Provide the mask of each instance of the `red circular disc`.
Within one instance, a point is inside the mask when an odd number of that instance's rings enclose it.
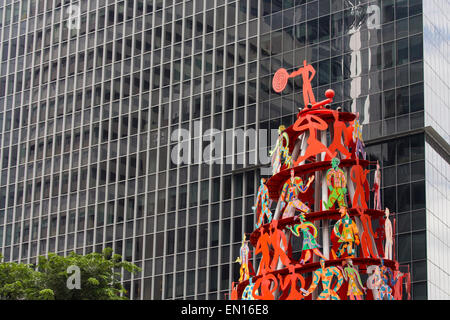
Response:
[[[289,75],[286,69],[282,68],[279,68],[274,75],[272,83],[273,89],[274,91],[278,93],[282,92],[285,88],[286,87],[289,76]]]

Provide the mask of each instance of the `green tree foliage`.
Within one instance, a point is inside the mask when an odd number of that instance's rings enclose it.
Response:
[[[91,253],[84,256],[73,252],[67,258],[51,253],[46,257],[42,256],[38,258],[37,266],[13,263],[0,263],[0,299],[15,300],[23,299],[44,300],[115,300],[128,299],[125,295],[126,291],[120,282],[121,278],[121,271],[134,273],[142,270],[128,261],[123,261],[120,255],[112,253],[112,249],[107,248],[101,253]],[[67,272],[70,266],[76,266],[78,271]],[[79,289],[73,287],[79,274]]]

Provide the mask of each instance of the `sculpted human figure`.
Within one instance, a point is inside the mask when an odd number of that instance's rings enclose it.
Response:
[[[381,175],[379,162],[377,160],[376,170],[374,176],[374,180],[373,189],[372,189],[374,193],[374,209],[379,210],[381,210],[381,194],[380,190],[381,186]]]
[[[289,287],[290,289],[289,293],[285,299],[286,300],[300,300],[304,299],[303,294],[297,290],[297,284],[299,280],[301,284],[300,287],[300,291],[305,285],[305,281],[302,275],[295,273],[295,266],[290,264],[289,269],[289,274],[283,278],[279,273],[277,276],[279,280],[280,288],[284,293]]]
[[[232,286],[231,286],[232,288],[230,298],[230,300],[238,300],[238,294],[237,289],[238,283],[234,282],[232,282]]]
[[[308,147],[306,149],[304,155],[299,157],[294,163],[295,166],[297,166],[302,162],[310,157],[318,154],[324,152],[331,158],[335,157],[336,152],[332,153],[328,150],[328,148],[317,139],[317,130],[323,131],[327,129],[328,127],[327,123],[319,117],[311,114],[308,114],[304,116],[297,119],[293,126],[293,130],[300,131],[309,130],[309,136],[307,140]]]
[[[359,212],[361,222],[363,226],[363,230],[361,236],[361,248],[363,252],[363,256],[366,258],[378,258],[378,256],[375,252],[373,245],[372,239],[374,239],[374,237],[371,220],[370,216],[367,214],[365,214],[365,210],[360,207],[356,207],[358,214]]]
[[[314,180],[314,174],[309,178],[305,187],[303,184],[303,180],[299,177],[294,177],[295,173],[294,169],[290,169],[291,178],[284,184],[281,194],[282,203],[281,204],[281,210],[284,209],[282,219],[294,216],[296,209],[304,213],[310,213],[310,208],[298,199],[298,191],[305,193],[308,189],[311,184]]]
[[[305,297],[314,292],[320,281],[322,281],[322,291],[316,300],[340,300],[340,299],[337,293],[342,284],[344,279],[342,274],[340,270],[336,266],[325,267],[325,260],[320,258],[320,268],[315,271],[313,275],[313,279],[310,287],[304,295]],[[331,287],[332,281],[334,276],[337,278],[337,282],[333,289]]]
[[[366,159],[366,153],[364,150],[365,145],[364,144],[362,137],[362,126],[359,121],[359,111],[356,115],[356,120],[355,118],[354,123],[353,140],[356,144],[356,148],[355,153],[356,157],[358,157],[360,153],[363,157],[363,159]]]
[[[257,279],[254,287],[252,292],[252,296],[256,299],[261,300],[273,300],[275,299],[275,295],[274,295],[277,289],[278,285],[278,283],[276,277],[272,274],[264,273],[263,276]],[[258,289],[260,289],[261,295],[257,294]]]
[[[347,127],[343,121],[339,121],[339,112],[336,110],[332,110],[332,113],[335,119],[333,127],[334,131],[333,136],[333,140],[329,147],[328,148],[330,152],[340,151],[342,155],[344,155],[346,159],[350,159],[351,158],[351,154],[343,144],[342,141],[342,135],[344,135],[344,142],[346,139],[347,130],[346,132]],[[326,156],[325,160],[329,160],[328,156]]]
[[[343,263],[344,270],[343,275],[346,281],[348,281],[348,285],[347,296],[352,300],[362,300],[365,289],[363,285],[358,271],[354,268],[352,259],[346,259]]]
[[[355,208],[358,206],[358,199],[363,208],[366,209],[368,208],[365,195],[364,189],[364,185],[367,180],[367,175],[369,172],[369,170],[363,168],[359,163],[359,159],[357,159],[357,164],[351,167],[350,176],[355,185],[355,190],[352,203],[352,207]]]
[[[391,287],[389,285],[389,279],[392,279],[393,277],[392,271],[384,265],[384,261],[382,259],[381,261],[381,265],[380,269],[381,273],[381,278],[382,282],[380,288],[380,299],[383,300],[394,300],[393,291]]]
[[[286,163],[290,168],[291,164],[291,157],[289,153],[289,137],[285,130],[286,129],[284,125],[280,125],[278,131],[279,135],[275,147],[270,152],[269,150],[269,155],[272,156],[272,174],[274,175],[280,171],[282,165]]]
[[[293,78],[297,76],[302,76],[303,84],[303,90],[304,106],[306,107],[315,104],[316,102],[312,88],[311,82],[314,77],[316,72],[312,65],[307,64],[306,60],[303,61],[303,66],[297,70],[289,74],[286,69],[280,68],[275,74],[272,82],[272,86],[275,92],[280,93],[286,88],[287,82],[289,78]]]
[[[270,270],[275,270],[279,259],[280,259],[284,266],[288,267],[290,264],[290,260],[286,252],[287,248],[287,240],[285,235],[283,231],[277,228],[278,224],[278,220],[272,220],[270,228],[270,239],[273,249],[273,255],[272,262],[270,266]],[[283,245],[283,247],[280,246]]]
[[[411,284],[411,280],[410,273],[403,273],[399,271],[394,271],[394,277],[396,284],[395,282],[394,289],[394,299],[397,300],[402,300],[403,294],[403,279],[406,279],[406,281],[407,299],[410,300],[411,298],[410,288]]]
[[[258,190],[257,196],[257,200],[256,204],[252,208],[255,213],[256,213],[257,217],[257,222],[254,227],[258,228],[261,227],[264,223],[265,216],[270,224],[272,217],[272,213],[270,209],[270,205],[271,199],[270,201],[268,189],[266,185],[266,178],[261,178],[260,182],[260,186]]]
[[[346,207],[341,207],[339,211],[340,211],[341,215],[341,219],[337,221],[333,229],[333,231],[337,238],[340,245],[336,254],[333,249],[331,251],[334,258],[340,258],[343,254],[347,253],[348,257],[353,257],[355,251],[353,247],[354,242],[356,246],[360,244],[359,236],[359,232],[355,222],[351,219],[349,215]],[[342,231],[339,230],[342,229]]]
[[[264,228],[261,227],[259,230],[260,230],[260,236],[258,240],[257,245],[255,249],[255,255],[262,254],[261,261],[260,260],[258,275],[262,274],[270,269],[270,247],[269,247],[271,243],[270,237],[268,233],[264,232]]]
[[[374,265],[367,267],[367,273],[369,276],[367,280],[367,287],[371,290],[372,290],[373,299],[376,300],[381,300],[380,291],[380,289],[382,284],[381,273],[379,266],[375,265]]]
[[[303,239],[302,252],[302,258],[299,264],[304,264],[308,262],[312,256],[312,253],[326,260],[326,257],[319,251],[320,246],[316,240],[318,234],[317,229],[312,222],[306,222],[305,216],[302,213],[299,217],[300,223],[293,226],[287,226],[286,229],[290,230],[295,236],[300,237],[300,231],[302,234]]]
[[[338,202],[339,207],[346,207],[345,198],[347,191],[347,184],[345,175],[342,169],[339,168],[340,160],[337,158],[333,158],[331,162],[331,168],[327,171],[326,176],[327,186],[331,193],[330,194],[327,202],[323,201],[323,206],[328,210],[334,208],[335,202]]]
[[[248,240],[246,240],[246,236],[244,233],[240,250],[240,256],[234,261],[240,263],[241,267],[240,268],[240,275],[239,282],[249,279],[250,274],[249,269],[249,256],[250,250],[248,246]]]
[[[255,286],[255,283],[253,283],[253,278],[249,278],[249,283],[244,290],[242,295],[242,299],[240,300],[255,300],[255,298],[253,296],[253,290]]]
[[[390,213],[388,208],[386,208],[385,211],[385,243],[384,254],[385,252],[384,258],[392,260],[392,255],[393,235],[393,229],[392,224],[389,218]]]

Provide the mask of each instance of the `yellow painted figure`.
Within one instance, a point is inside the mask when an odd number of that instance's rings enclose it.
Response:
[[[343,275],[346,281],[348,281],[348,287],[347,296],[352,300],[362,300],[363,296],[363,290],[365,291],[358,271],[354,268],[352,259],[347,259],[343,262],[344,270]]]
[[[341,214],[341,219],[337,221],[334,227],[333,231],[341,244],[339,247],[337,254],[332,249],[332,254],[335,259],[340,257],[344,254],[346,250],[349,257],[354,257],[355,251],[353,248],[353,244],[358,245],[360,244],[359,233],[358,229],[354,221],[350,217],[346,207],[341,207],[339,211]],[[342,225],[342,231],[339,230]]]
[[[289,169],[292,165],[292,161],[291,156],[289,153],[289,137],[285,130],[286,129],[284,125],[280,125],[278,131],[279,136],[275,146],[273,150],[269,151],[269,155],[272,156],[272,173],[273,175],[277,174],[280,170],[283,164],[287,164]]]
[[[249,262],[248,256],[250,251],[248,245],[249,240],[246,240],[246,236],[244,233],[240,250],[240,257],[237,258],[235,262],[241,263],[239,283],[240,282],[245,281],[249,279],[250,275],[249,268],[248,264]]]

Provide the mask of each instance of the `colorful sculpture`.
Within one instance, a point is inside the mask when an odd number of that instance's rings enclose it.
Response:
[[[294,163],[295,166],[297,166],[302,162],[311,157],[324,152],[331,158],[335,157],[336,152],[332,153],[328,150],[328,148],[317,139],[317,130],[323,131],[327,129],[328,127],[327,123],[319,117],[314,115],[307,114],[303,117],[298,118],[296,122],[294,123],[293,130],[300,131],[309,130],[309,136],[307,140],[308,146],[303,156],[300,156]]]
[[[281,204],[281,210],[285,209],[284,210],[282,218],[286,218],[291,217],[295,215],[295,209],[296,209],[304,213],[309,213],[311,209],[298,199],[298,191],[305,193],[308,189],[311,184],[314,180],[314,175],[309,178],[306,186],[303,186],[303,182],[301,178],[295,177],[295,173],[294,169],[290,169],[291,178],[284,184],[283,189],[281,194],[281,198],[283,201]]]
[[[392,256],[393,236],[393,229],[392,224],[389,218],[390,213],[388,208],[386,208],[385,211],[385,229],[384,227],[385,233],[385,243],[384,254],[385,252],[384,258],[392,260]]]
[[[326,176],[327,186],[331,193],[330,194],[327,202],[323,201],[323,206],[328,210],[333,208],[336,201],[338,202],[339,207],[346,207],[345,198],[347,191],[347,183],[345,175],[342,169],[339,168],[340,160],[337,158],[333,158],[331,162],[332,167],[327,171]]]
[[[295,273],[295,266],[290,264],[289,269],[289,274],[283,278],[279,273],[277,276],[279,280],[280,288],[283,292],[282,297],[286,296],[284,300],[300,300],[305,299],[301,291],[304,290],[305,282],[304,277],[299,274]],[[300,289],[297,291],[298,285],[298,281],[300,281]],[[287,288],[291,289],[288,291]],[[289,294],[284,294],[288,292]]]
[[[311,294],[315,290],[321,280],[322,282],[322,291],[316,300],[340,300],[339,296],[337,293],[343,282],[344,278],[340,270],[336,266],[325,267],[325,260],[320,258],[320,268],[315,271],[313,275],[313,279],[310,287],[304,295],[305,297]],[[333,276],[337,278],[337,282],[334,288],[331,288]]]
[[[290,226],[285,227],[292,232],[295,236],[300,237],[300,231],[302,234],[303,239],[302,252],[302,256],[300,264],[304,264],[308,262],[312,256],[312,253],[326,260],[326,257],[319,251],[320,246],[316,240],[318,233],[317,229],[312,222],[306,222],[305,216],[302,213],[299,217],[300,221],[300,224],[297,224],[292,227]]]
[[[349,215],[346,207],[341,207],[339,211],[341,214],[341,219],[337,221],[333,229],[333,231],[338,239],[340,245],[337,253],[334,252],[334,250],[331,251],[334,258],[340,258],[345,253],[350,257],[354,257],[355,251],[353,247],[353,242],[357,247],[360,243],[359,236],[359,232],[355,222],[351,219]]]
[[[386,218],[382,218],[380,190],[381,184],[380,166],[377,162],[373,190],[369,189],[367,178],[369,161],[360,166],[359,156],[366,157],[358,113],[354,122],[348,123],[339,119],[352,119],[348,112],[332,111],[329,104],[333,101],[334,93],[332,89],[325,92],[327,99],[317,103],[312,94],[311,81],[314,73],[305,61],[303,67],[289,75],[285,69],[278,70],[273,80],[274,90],[281,93],[290,77],[300,75],[304,78],[305,108],[297,114],[297,120],[289,129],[279,126],[277,143],[271,152],[274,177],[267,180],[261,179],[255,204],[252,208],[256,216],[256,229],[251,236],[250,240],[260,261],[256,278],[251,263],[248,242],[244,234],[239,258],[235,260],[241,263],[239,285],[232,283],[231,299],[265,299],[298,300],[311,295],[322,280],[323,291],[319,295],[318,300],[338,300],[346,295],[349,300],[373,299],[402,299],[404,279],[409,298],[410,282],[409,273],[400,272],[398,263],[393,259],[395,220],[390,222],[388,208],[385,213]],[[299,264],[293,265],[292,245],[290,239],[292,235],[302,238],[302,251]],[[323,223],[323,231],[319,240],[317,227],[310,221],[336,220],[336,202],[341,215],[329,236],[327,223]],[[306,138],[306,147],[295,162],[295,166],[308,162],[290,171],[290,178],[286,180],[284,168],[292,168],[293,164],[289,150],[299,150]],[[328,149],[323,143],[325,132],[332,123],[334,131],[333,139]],[[327,249],[331,241],[330,266],[325,266],[325,258],[320,249],[322,243]],[[368,270],[367,286],[371,291],[365,292],[358,270]],[[320,266],[309,279],[312,265],[311,261],[314,255],[320,257]],[[375,192],[374,210],[368,209],[369,191]],[[325,176],[329,194],[327,195],[321,180],[315,180],[319,171],[321,179]],[[374,235],[372,228],[372,220],[376,216],[380,222]],[[273,214],[270,210],[272,200],[281,201]],[[355,191],[352,199],[346,199],[348,185]],[[356,159],[356,165],[351,161],[340,161],[336,156],[339,151],[339,158]],[[350,168],[348,180],[342,169],[346,167]],[[331,160],[331,169],[323,159],[320,153],[325,153],[325,161]],[[345,279],[348,285],[337,295]],[[357,217],[354,222],[349,216],[357,211]],[[352,202],[352,210],[348,210],[347,200]],[[311,281],[308,291],[303,287]],[[377,259],[385,256],[386,261]],[[309,187],[315,181],[314,189]],[[290,231],[287,239],[286,230]],[[360,244],[361,250],[356,249]]]
[[[352,300],[362,300],[365,289],[363,286],[360,276],[357,270],[354,268],[352,259],[347,258],[343,263],[344,269],[343,274],[345,281],[348,281],[348,285],[347,296]]]
[[[268,190],[267,186],[265,185],[266,181],[265,177],[260,179],[260,186],[258,190],[257,197],[257,201],[255,205],[251,209],[256,213],[257,219],[257,223],[255,224],[256,228],[261,227],[264,223],[264,218],[266,217],[269,224],[272,220],[272,213],[270,209],[270,205],[271,201],[269,197]]]

